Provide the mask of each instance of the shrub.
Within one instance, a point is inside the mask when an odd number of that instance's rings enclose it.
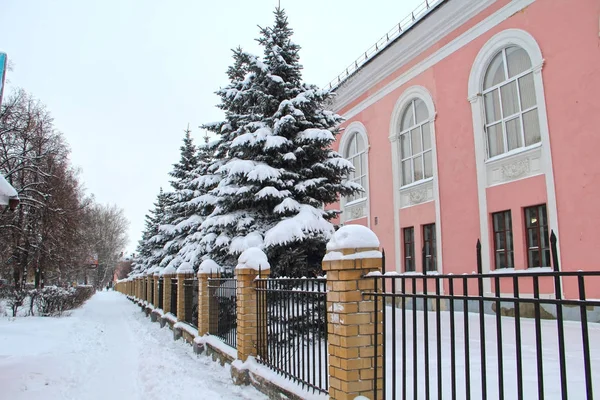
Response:
[[[92,287],[87,286],[72,288],[62,288],[54,286],[49,286],[37,291],[36,302],[38,313],[43,316],[60,316],[63,312],[74,309],[80,306],[93,295],[94,291]]]
[[[17,290],[12,288],[10,289],[6,289],[1,297],[5,298],[8,306],[12,311],[13,317],[17,316],[18,309],[22,306],[28,294],[26,290]]]

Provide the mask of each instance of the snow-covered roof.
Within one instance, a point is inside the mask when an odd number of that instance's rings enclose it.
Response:
[[[346,225],[335,232],[327,245],[327,251],[332,251],[345,249],[370,248],[379,248],[380,243],[378,238],[373,231],[366,227],[361,225]]]
[[[18,194],[16,190],[12,187],[4,177],[4,176],[0,174],[0,205],[9,205],[9,199],[14,198],[18,199]]]

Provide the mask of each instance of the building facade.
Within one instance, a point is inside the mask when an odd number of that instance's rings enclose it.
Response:
[[[340,224],[365,224],[378,235],[387,254],[387,269],[400,272],[423,271],[459,274],[476,270],[476,242],[481,240],[484,272],[528,269],[543,272],[551,265],[549,235],[552,230],[558,238],[558,254],[562,271],[600,269],[600,261],[593,254],[600,240],[600,207],[596,206],[600,197],[600,134],[600,2],[596,0],[432,0],[417,20],[351,74],[339,80],[332,109],[346,118],[336,144],[338,152],[354,163],[356,170],[351,178],[365,187],[365,193],[340,200]]]

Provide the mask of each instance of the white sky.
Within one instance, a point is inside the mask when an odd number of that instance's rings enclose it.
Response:
[[[221,111],[214,106],[220,102],[214,91],[227,83],[226,70],[231,63],[231,49],[239,45],[256,54],[261,54],[255,40],[259,33],[257,25],[271,26],[277,0],[23,0],[0,0],[0,50],[7,52],[14,69],[7,76],[6,96],[12,87],[22,87],[45,103],[55,119],[55,127],[64,133],[71,146],[73,164],[82,169],[82,179],[87,189],[101,203],[113,203],[124,209],[130,222],[128,252],[133,252],[143,229],[144,216],[152,206],[160,187],[168,188],[168,173],[178,158],[184,129],[189,123],[198,144],[201,136],[200,124],[222,119]],[[295,33],[294,41],[302,47],[300,55],[306,82],[324,86],[424,0],[281,0]]]

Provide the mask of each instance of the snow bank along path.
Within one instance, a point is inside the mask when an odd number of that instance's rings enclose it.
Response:
[[[81,308],[68,317],[56,318],[29,317],[25,318],[0,318],[0,399],[22,400],[39,399],[49,400],[58,399],[113,399],[117,400],[156,399],[264,399],[267,398],[251,387],[238,387],[231,383],[229,367],[223,367],[204,356],[196,356],[190,346],[181,341],[173,341],[172,334],[168,328],[160,329],[158,324],[151,324],[138,307],[116,292],[99,292]]]

